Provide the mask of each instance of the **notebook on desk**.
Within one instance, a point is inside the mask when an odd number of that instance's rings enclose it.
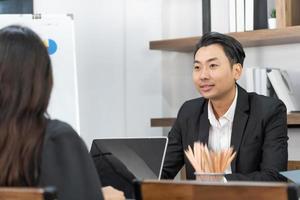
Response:
[[[94,149],[105,149],[105,151],[110,153],[120,160],[136,178],[143,179],[160,179],[161,174],[168,141],[167,137],[141,137],[137,138],[115,138],[95,139],[92,144],[91,154],[94,158],[96,150]]]

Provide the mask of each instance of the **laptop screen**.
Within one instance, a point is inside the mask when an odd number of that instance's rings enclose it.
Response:
[[[280,172],[280,174],[284,176],[293,182],[297,184],[300,184],[300,170],[290,170],[292,171],[288,171]]]
[[[167,137],[150,137],[146,138],[114,138],[98,139],[94,140],[92,145],[92,149],[96,147],[100,149],[104,149],[108,152],[113,154],[117,158],[131,171],[136,178],[143,179],[160,179],[164,158],[166,152],[167,144]]]

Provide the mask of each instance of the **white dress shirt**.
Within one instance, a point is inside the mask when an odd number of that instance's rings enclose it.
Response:
[[[236,91],[234,99],[231,105],[225,114],[218,119],[217,120],[215,116],[212,107],[211,103],[209,100],[208,107],[208,118],[210,123],[209,134],[208,145],[209,149],[213,150],[214,151],[218,151],[228,149],[230,146],[231,141],[232,127],[237,100],[238,91],[236,87]],[[231,168],[230,165],[228,169],[226,169],[225,173],[231,173]]]

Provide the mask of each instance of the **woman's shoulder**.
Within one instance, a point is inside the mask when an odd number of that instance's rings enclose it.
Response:
[[[53,139],[67,137],[72,137],[79,138],[79,136],[72,126],[65,122],[55,119],[56,120],[48,119],[47,122],[47,124],[45,132],[45,139]]]
[[[72,126],[65,122],[58,120],[53,120],[48,119],[44,138],[44,147],[45,149],[52,148],[75,148],[79,151],[80,150],[84,150],[85,152],[86,146],[85,144],[79,135],[72,127]]]
[[[53,185],[57,187],[59,192],[59,199],[66,200],[73,199],[71,200],[88,199],[103,199],[99,188],[101,185],[95,167],[84,142],[72,127],[67,123],[57,120],[48,120],[46,129],[45,138],[41,160],[41,168],[40,185],[44,186]]]

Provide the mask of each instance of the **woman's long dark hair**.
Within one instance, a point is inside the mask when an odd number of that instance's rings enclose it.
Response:
[[[28,28],[20,26],[9,26],[0,30],[0,186],[32,186],[36,185],[38,181],[42,147],[45,129],[47,124],[46,117],[47,108],[53,83],[51,63],[46,47],[38,35]]]

